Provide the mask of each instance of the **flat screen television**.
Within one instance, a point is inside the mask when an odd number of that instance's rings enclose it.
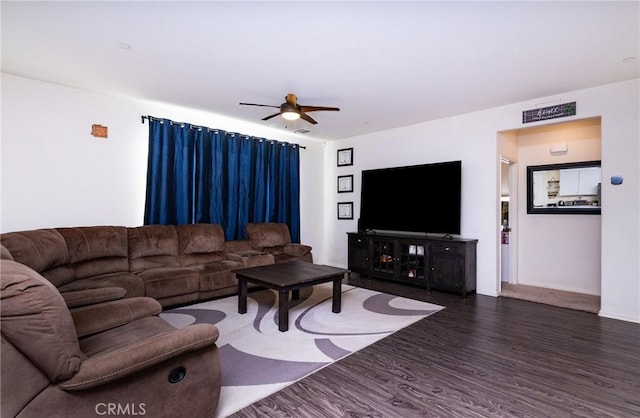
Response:
[[[378,169],[362,170],[361,197],[359,227],[359,231],[396,231],[441,234],[460,234],[461,216],[461,160],[436,163]]]

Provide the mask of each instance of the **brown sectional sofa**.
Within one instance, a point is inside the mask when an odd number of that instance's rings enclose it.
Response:
[[[237,293],[235,269],[298,259],[312,262],[311,246],[291,243],[286,225],[273,223],[247,225],[249,239],[225,242],[222,227],[212,224],[180,225],[149,225],[137,227],[109,226],[87,226],[71,228],[51,228],[0,234],[0,310],[2,376],[0,414],[4,417],[81,417],[106,414],[111,408],[129,415],[211,417],[217,407],[221,384],[221,374],[217,346],[218,328],[210,324],[198,324],[176,329],[158,316],[164,307]]]
[[[248,239],[225,242],[224,233],[220,225],[212,224],[170,225],[148,225],[136,227],[112,226],[89,226],[70,228],[53,228],[0,234],[3,255],[30,267],[54,284],[71,307],[120,298],[124,288],[126,297],[152,296],[164,307],[235,294],[238,288],[233,269],[298,259],[312,262],[311,247],[301,244],[291,244],[287,224],[269,223],[247,224]]]

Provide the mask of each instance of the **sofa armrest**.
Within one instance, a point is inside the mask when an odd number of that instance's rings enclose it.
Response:
[[[167,333],[163,333],[138,342],[124,348],[92,357],[82,363],[79,372],[71,378],[58,384],[62,389],[68,391],[79,391],[94,388],[117,380],[154,366],[170,359],[178,357],[183,354],[205,348],[214,346],[219,336],[219,332],[216,326],[211,324],[195,324]]]
[[[243,262],[243,258],[242,255],[234,253],[226,253],[226,256],[228,260],[234,261],[242,263]]]
[[[242,253],[248,251],[255,250],[252,246],[252,242],[249,240],[234,240],[230,241],[225,241],[225,251],[228,253]]]
[[[114,300],[122,299],[126,294],[126,289],[118,287],[107,287],[103,288],[87,289],[82,290],[63,292],[61,293],[69,309],[85,306],[97,304]]]
[[[70,310],[75,325],[78,338],[80,338],[127,324],[137,319],[149,316],[157,315],[162,311],[162,307],[159,302],[152,298],[146,297],[134,297],[92,305]]]
[[[312,247],[307,245],[301,244],[289,244],[283,247],[283,252],[286,254],[299,257],[303,256],[311,252],[312,248]]]
[[[14,260],[14,259],[10,252],[4,245],[0,244],[0,259]]]

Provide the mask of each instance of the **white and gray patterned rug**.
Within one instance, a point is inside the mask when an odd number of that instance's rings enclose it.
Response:
[[[247,314],[238,314],[237,296],[205,302],[165,311],[160,315],[174,326],[181,327],[195,323],[213,323],[219,328],[220,334],[218,341],[222,372],[222,389],[216,417],[225,417],[260,399],[265,397],[328,365],[444,308],[437,305],[346,285],[342,285],[342,308],[340,313],[332,313],[332,284],[328,283],[300,290],[300,300],[290,302],[289,319],[289,331],[283,332],[278,331],[278,293],[270,290],[260,290],[249,293]]]

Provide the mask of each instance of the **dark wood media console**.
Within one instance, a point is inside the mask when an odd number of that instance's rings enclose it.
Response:
[[[476,239],[448,238],[427,235],[423,236],[410,234],[392,233],[348,233],[348,269],[371,278],[390,280],[423,287],[429,291],[433,289],[459,293],[464,297],[476,290]]]

